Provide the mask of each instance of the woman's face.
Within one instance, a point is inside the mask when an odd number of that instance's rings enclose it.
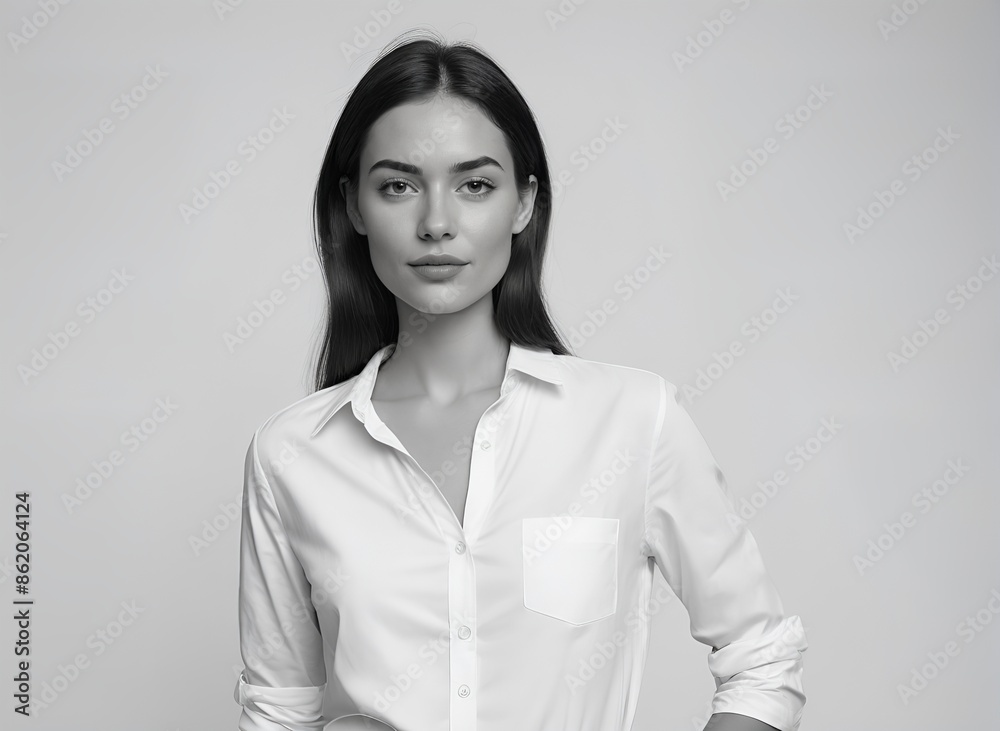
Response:
[[[503,134],[474,104],[460,98],[439,95],[426,102],[400,105],[383,114],[372,126],[360,156],[358,190],[353,192],[341,181],[353,225],[360,234],[367,236],[374,270],[388,289],[400,300],[419,312],[438,314],[457,312],[489,295],[508,267],[512,235],[521,232],[530,220],[538,180],[530,175],[530,188],[521,196],[516,187],[513,162]],[[417,261],[428,255],[454,258],[453,266],[422,266]]]

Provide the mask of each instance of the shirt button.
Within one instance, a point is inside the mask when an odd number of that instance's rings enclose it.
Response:
[[[461,554],[465,552],[466,548],[466,544],[462,543],[464,542],[460,542],[456,544],[455,548],[455,552],[459,554]]]
[[[471,629],[467,626],[464,625],[459,628],[458,633],[459,638],[464,640],[469,638],[471,635]]]
[[[491,445],[489,441],[485,440],[481,442],[481,449],[485,450],[489,449]]]
[[[462,684],[458,689],[458,695],[464,698],[468,696],[471,692],[469,686]]]

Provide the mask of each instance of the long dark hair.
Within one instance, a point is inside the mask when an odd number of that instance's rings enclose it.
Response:
[[[531,173],[538,181],[532,216],[526,227],[513,237],[508,269],[492,291],[495,324],[503,335],[516,344],[562,355],[571,354],[555,330],[546,309],[541,289],[542,266],[547,242],[552,198],[549,173],[542,141],[530,108],[505,72],[481,50],[465,40],[449,44],[432,33],[423,33],[413,41],[403,34],[383,50],[352,91],[336,125],[321,168],[314,197],[314,237],[327,288],[328,306],[325,330],[315,370],[315,388],[319,391],[356,375],[379,348],[398,341],[399,325],[395,297],[378,277],[371,262],[367,237],[357,233],[351,224],[339,182],[346,175],[351,186],[358,186],[360,153],[369,129],[382,114],[402,104],[423,99],[441,92],[472,102],[502,131],[513,158],[516,184],[522,192],[528,188]]]

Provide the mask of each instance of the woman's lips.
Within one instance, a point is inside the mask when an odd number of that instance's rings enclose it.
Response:
[[[419,276],[432,281],[440,281],[448,279],[456,275],[463,269],[466,264],[425,264],[421,265],[410,265]]]

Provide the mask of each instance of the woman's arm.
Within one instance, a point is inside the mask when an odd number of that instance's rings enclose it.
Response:
[[[759,549],[744,520],[737,515],[727,483],[707,444],[684,407],[677,400],[677,387],[659,378],[660,412],[652,442],[653,446],[646,492],[645,521],[646,554],[652,556],[664,577],[688,611],[692,637],[712,648],[707,660],[716,685],[708,729],[771,729],[797,731],[805,699],[801,683],[802,653],[808,646],[799,616],[785,614],[780,597],[765,568]]]
[[[233,697],[243,707],[238,727],[241,731],[286,731],[290,729],[321,729],[325,723],[321,711],[326,679],[322,637],[310,594],[311,588],[297,557],[292,550],[263,464],[270,464],[268,446],[260,428],[255,434],[246,457],[240,549],[239,616],[240,649],[245,668],[237,682]]]
[[[753,718],[744,715],[732,713],[718,713],[712,715],[703,731],[778,731],[775,727]]]

